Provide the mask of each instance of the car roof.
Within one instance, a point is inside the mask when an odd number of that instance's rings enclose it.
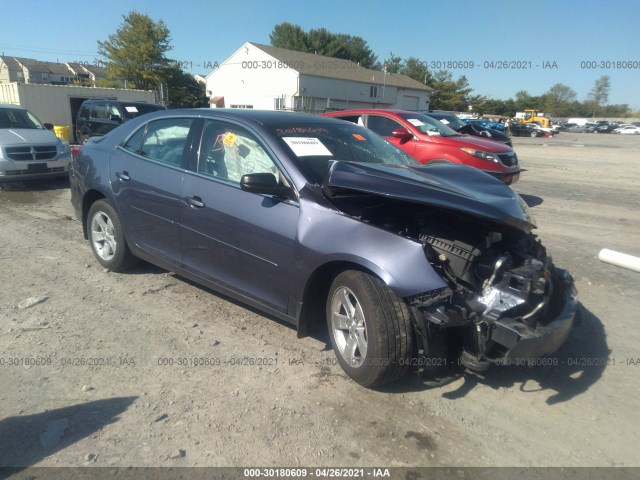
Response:
[[[23,107],[18,105],[12,104],[0,104],[0,108],[5,109],[10,109],[23,110],[27,110]]]
[[[131,101],[123,100],[108,98],[91,98],[84,101],[82,103],[102,102],[123,103],[137,105],[145,105],[163,107],[160,105],[153,103],[139,100],[135,101]]]
[[[425,115],[430,116],[437,119],[440,118],[444,118],[444,119],[456,117],[454,118],[460,118],[455,115],[450,113],[440,112],[432,112],[430,111],[425,113]]]
[[[343,110],[331,112],[326,112],[331,115],[346,114],[378,114],[383,113],[399,115],[404,114],[410,114],[414,115],[419,114],[429,115],[429,112],[417,112],[408,110],[398,109],[354,109],[350,110]]]
[[[256,122],[264,126],[279,125],[286,123],[290,124],[307,123],[320,123],[333,124],[339,120],[308,113],[246,109],[194,108],[192,109],[171,109],[149,114],[156,117],[183,115],[192,115],[196,114],[205,117],[209,117],[213,118],[222,117],[229,119],[236,119],[244,121],[251,121]]]

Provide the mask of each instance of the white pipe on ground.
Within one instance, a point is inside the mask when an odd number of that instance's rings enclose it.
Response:
[[[600,261],[622,267],[640,273],[640,258],[630,255],[622,253],[607,249],[602,249],[599,253],[598,257]]]

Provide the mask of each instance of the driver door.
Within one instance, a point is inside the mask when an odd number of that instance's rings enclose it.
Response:
[[[367,115],[367,128],[384,137],[388,141],[408,154],[413,156],[416,148],[416,142],[415,138],[410,140],[404,140],[393,137],[392,132],[398,128],[402,128],[410,131],[408,127],[390,118],[379,115]]]

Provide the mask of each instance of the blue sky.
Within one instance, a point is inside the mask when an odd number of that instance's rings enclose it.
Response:
[[[404,57],[414,56],[428,62],[474,62],[474,68],[449,68],[455,76],[466,75],[475,93],[503,99],[513,97],[518,90],[525,90],[534,95],[542,94],[556,83],[563,83],[576,90],[579,100],[584,100],[598,77],[609,75],[611,79],[610,103],[627,103],[635,110],[640,110],[640,0],[463,0],[449,1],[409,0],[390,2],[351,0],[295,1],[221,0],[142,0],[136,1],[0,0],[2,27],[0,31],[0,51],[7,55],[29,57],[52,61],[93,61],[97,56],[97,41],[106,39],[122,22],[122,15],[134,9],[166,23],[171,32],[173,49],[169,56],[193,67],[192,73],[208,73],[205,65],[223,61],[246,41],[269,44],[269,34],[277,23],[286,21],[300,25],[304,30],[323,27],[333,32],[362,36],[382,62],[391,52]],[[485,62],[518,61],[531,68],[521,70],[485,68]],[[588,68],[590,61],[605,62],[596,68]],[[617,68],[605,68],[622,60]]]

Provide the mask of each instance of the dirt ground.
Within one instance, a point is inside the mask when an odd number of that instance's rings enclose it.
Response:
[[[602,247],[640,256],[640,137],[563,133],[551,139],[514,138],[515,147],[525,171],[515,188],[530,205],[539,225],[538,233],[557,263],[575,276],[583,318],[561,350],[539,367],[493,367],[483,378],[467,375],[437,387],[413,374],[379,391],[362,388],[342,374],[323,333],[298,340],[293,328],[146,263],[123,275],[106,271],[95,261],[72,210],[67,182],[0,186],[0,466],[466,466],[640,466],[640,335],[638,325],[640,274],[600,262],[596,256]]]

